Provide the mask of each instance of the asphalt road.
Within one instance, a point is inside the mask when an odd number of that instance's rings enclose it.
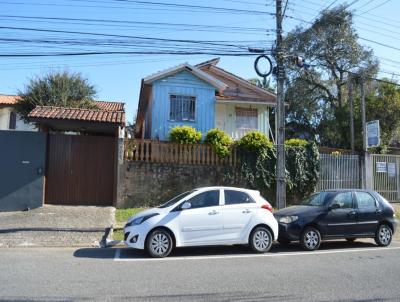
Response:
[[[226,247],[178,250],[171,257],[159,260],[149,259],[142,253],[127,249],[104,249],[88,248],[78,249],[38,248],[0,249],[0,301],[176,301],[400,301],[400,242],[393,242],[389,248],[379,248],[368,240],[349,244],[343,241],[324,243],[319,251],[311,253],[302,251],[297,244],[288,247],[274,246],[270,253],[263,255],[254,255],[243,247]]]

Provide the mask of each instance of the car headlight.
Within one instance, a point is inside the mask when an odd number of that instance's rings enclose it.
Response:
[[[279,218],[279,222],[287,224],[294,222],[298,220],[298,216],[283,216]]]
[[[126,224],[125,227],[128,227],[134,225],[139,225],[145,221],[155,216],[159,215],[159,213],[154,213],[152,214],[151,214],[139,217],[134,219]]]

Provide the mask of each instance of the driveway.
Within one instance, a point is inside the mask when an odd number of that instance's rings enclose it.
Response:
[[[31,246],[52,247],[82,247],[99,246],[99,244],[114,223],[114,207],[78,206],[61,206],[45,205],[44,207],[24,212],[0,212],[0,247],[27,247]]]

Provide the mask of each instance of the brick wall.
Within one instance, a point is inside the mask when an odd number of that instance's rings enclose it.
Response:
[[[153,206],[161,204],[176,195],[185,191],[198,187],[220,185],[227,185],[232,186],[245,187],[245,181],[241,179],[239,171],[233,167],[225,166],[212,166],[190,165],[143,162],[131,162],[120,165],[119,185],[119,195],[117,207],[121,208],[128,207]]]

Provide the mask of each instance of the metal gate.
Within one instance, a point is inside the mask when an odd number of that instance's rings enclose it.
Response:
[[[44,171],[45,163],[46,137],[44,133],[36,132],[14,131],[6,131],[0,130],[0,145],[1,149],[0,158],[0,211],[15,211],[36,208],[42,206],[43,202]]]
[[[378,192],[388,200],[393,202],[400,201],[400,178],[399,174],[400,170],[400,155],[380,155],[374,154],[371,155],[372,159],[373,181],[374,190]]]
[[[83,205],[112,205],[114,200],[115,178],[115,149],[116,139],[113,137],[49,134],[48,140],[45,203],[50,204]]]
[[[319,180],[317,184],[317,190],[319,191],[324,190],[337,189],[360,188],[361,184],[360,163],[360,157],[357,155],[340,155],[320,154],[320,167]]]

